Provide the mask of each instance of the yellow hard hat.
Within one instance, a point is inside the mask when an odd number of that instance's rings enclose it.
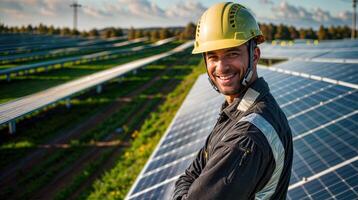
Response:
[[[251,39],[255,39],[257,44],[264,42],[264,37],[259,28],[257,21],[249,10],[243,6],[239,4],[231,2],[224,3],[219,3],[214,5],[204,12],[197,24],[196,34],[194,48],[192,52],[194,54],[238,46],[243,44]]]

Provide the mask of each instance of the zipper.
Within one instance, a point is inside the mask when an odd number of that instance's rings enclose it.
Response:
[[[230,170],[228,175],[225,179],[225,184],[230,184],[235,176],[236,176],[237,170],[238,172],[237,168],[239,168],[243,165],[245,161],[247,156],[251,153],[251,150],[247,148],[239,146],[240,151],[245,153],[243,153],[242,157],[241,155],[241,159],[237,158],[234,163],[232,168]]]

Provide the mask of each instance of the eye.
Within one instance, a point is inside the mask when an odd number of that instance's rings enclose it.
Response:
[[[215,55],[207,55],[207,60],[216,60],[217,58],[217,56]]]
[[[241,53],[234,51],[236,52],[230,52],[226,55],[230,58],[233,58],[239,56],[240,54]]]

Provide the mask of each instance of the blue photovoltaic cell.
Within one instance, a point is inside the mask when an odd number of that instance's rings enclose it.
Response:
[[[353,58],[357,59],[358,57],[358,51],[356,48],[355,50],[336,52],[330,52],[326,54],[320,56],[321,59],[321,57],[324,58],[342,58],[349,59]]]
[[[291,179],[291,184],[292,184],[300,180],[304,177],[309,177],[332,166],[336,165],[346,160],[358,155],[357,145],[358,147],[358,137],[355,131],[358,129],[358,122],[352,120],[357,119],[358,115],[357,113],[350,118],[345,119],[319,130],[314,133],[302,138],[294,140],[294,145],[295,149],[294,154],[294,161]]]
[[[275,67],[293,71],[300,72],[318,76],[330,78],[336,80],[344,81],[346,82],[358,84],[358,63],[330,63],[318,62],[298,61],[287,61],[274,66]],[[358,58],[358,53],[355,57]]]
[[[303,179],[328,169],[349,159],[355,158],[358,154],[357,148],[358,144],[358,137],[356,131],[358,127],[358,91],[354,89],[329,83],[281,73],[259,67],[259,74],[264,76],[269,85],[271,92],[285,113],[292,128],[294,140],[294,153],[293,170],[291,178],[291,184],[297,183]],[[221,104],[225,99],[213,91],[206,79],[206,74],[199,78],[183,104],[168,132],[138,181],[130,196],[134,195],[132,199],[169,199],[176,179],[185,170],[204,143],[214,124],[218,115]],[[332,194],[353,199],[358,196],[356,190],[358,183],[352,181],[354,177],[344,174],[341,169],[357,171],[350,163],[319,178],[288,191],[288,199],[306,198],[310,195],[316,199],[332,198]],[[334,185],[324,181],[333,180],[331,174],[341,179],[335,181]],[[349,180],[353,189],[344,188],[347,183],[341,180]],[[342,187],[342,191],[334,190]],[[347,175],[347,179],[341,178]]]
[[[136,188],[133,192],[135,193],[154,185],[159,183],[167,179],[174,177],[183,173],[192,160],[193,159],[192,157],[180,161],[176,163],[176,164],[165,168],[157,172],[155,172],[146,176],[146,174],[143,175]]]
[[[298,187],[289,191],[288,196],[289,200],[303,199],[301,200],[320,199],[345,199],[350,200],[357,199],[358,195],[358,161],[354,162],[327,174],[319,178],[305,184],[301,187]]]
[[[165,184],[155,189],[141,195],[139,195],[136,197],[131,199],[133,200],[137,200],[158,199],[169,199],[170,195],[171,197],[170,191],[172,191],[174,185],[172,184]],[[162,198],[165,197],[167,198]]]
[[[281,46],[279,42],[278,45],[271,45],[267,43],[260,45],[261,53],[261,58],[271,59],[269,58],[280,59],[302,58],[307,59],[307,58],[338,59],[352,59],[356,60],[358,57],[358,41],[357,40],[353,41],[337,41],[321,42],[313,45],[310,41],[308,44],[295,42],[295,43],[288,44]]]

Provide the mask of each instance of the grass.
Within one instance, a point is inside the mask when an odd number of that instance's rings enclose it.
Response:
[[[120,139],[126,135],[136,133],[135,129],[143,119],[148,118],[150,112],[157,109],[158,104],[166,98],[168,93],[185,77],[191,72],[195,65],[189,65],[199,61],[197,57],[194,60],[186,59],[184,63],[188,63],[187,65],[183,64],[171,67],[153,86],[148,88],[112,116],[111,116],[93,130],[82,134],[80,138],[70,141],[68,149],[58,149],[48,157],[46,161],[40,164],[25,174],[18,173],[21,178],[17,181],[23,187],[23,192],[19,192],[12,188],[3,189],[0,196],[14,196],[21,199],[31,197],[32,194],[37,191],[63,169],[71,165],[85,153],[89,151],[88,145],[96,141],[102,141],[109,133],[113,133],[118,127],[122,127],[125,132],[116,139]],[[132,74],[127,76],[123,79],[116,79],[105,85],[103,93],[99,95],[93,96],[93,92],[84,94],[72,100],[73,104],[72,108],[66,112],[64,104],[53,108],[48,108],[51,113],[40,112],[28,120],[24,120],[25,125],[18,124],[19,133],[13,138],[6,140],[2,144],[0,149],[1,157],[5,158],[2,162],[0,166],[8,164],[25,155],[29,149],[36,149],[38,145],[42,144],[63,132],[58,130],[69,129],[99,111],[105,106],[114,101],[120,96],[126,95],[131,91],[146,83],[158,74],[176,59],[180,59],[182,55],[173,56],[149,66],[144,69],[139,71],[136,75]],[[83,169],[86,173],[82,173],[75,177],[71,183],[59,193],[55,196],[58,198],[65,198],[79,187],[101,164],[105,160],[111,155],[110,150],[102,152],[101,157],[97,159],[94,163],[87,164]],[[89,189],[83,194],[90,194],[91,189]],[[59,109],[64,109],[63,113],[58,113]],[[190,90],[187,84],[185,89]],[[171,92],[168,98],[174,94]],[[173,97],[175,103],[177,97]],[[88,107],[94,108],[96,109],[88,109]],[[37,123],[31,123],[32,120]],[[180,91],[180,95],[184,95]],[[6,150],[9,154],[5,153]]]

